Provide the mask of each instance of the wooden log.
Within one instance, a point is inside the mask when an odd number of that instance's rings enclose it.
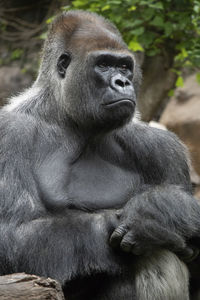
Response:
[[[24,273],[17,273],[9,275],[0,276],[0,299],[3,300],[47,300],[64,300],[64,296],[60,284],[56,281],[49,278],[44,278],[33,275],[29,275]]]

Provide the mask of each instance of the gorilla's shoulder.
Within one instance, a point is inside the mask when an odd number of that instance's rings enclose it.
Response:
[[[173,133],[167,130],[160,129],[152,127],[145,123],[140,121],[136,122],[132,122],[128,124],[124,127],[114,132],[115,140],[118,141],[121,145],[125,145],[126,153],[128,153],[140,160],[141,159],[146,159],[151,161],[164,162],[162,161],[167,160],[173,161],[177,159],[179,160],[186,161],[187,152],[186,148],[177,136]]]
[[[157,128],[153,127],[146,123],[141,121],[136,121],[138,122],[131,122],[129,123],[124,127],[117,131],[116,132],[115,134],[125,138],[129,143],[146,144],[158,147],[162,147],[163,146],[175,148],[177,147],[180,148],[185,148],[180,140],[177,136],[177,135],[170,131]]]
[[[8,111],[4,108],[0,110],[0,137],[1,139],[2,135],[8,134],[15,135],[19,134],[19,135],[27,133],[28,134],[32,133],[37,127],[37,119],[32,116],[24,113],[20,113],[13,111]]]

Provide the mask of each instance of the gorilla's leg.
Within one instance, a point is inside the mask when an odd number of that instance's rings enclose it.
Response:
[[[136,293],[136,299],[139,300],[189,300],[189,275],[188,270],[185,264],[179,260],[179,258],[173,253],[166,250],[160,250],[155,253],[150,257],[144,257],[139,260],[137,264],[137,268],[135,281]]]
[[[90,300],[136,300],[135,281],[135,276],[134,271],[132,268],[131,272],[128,272],[122,276],[111,278],[113,277],[110,277],[107,281],[107,283],[97,296]]]
[[[107,284],[104,284],[104,289],[101,290],[101,294],[90,300],[155,300],[189,300],[189,275],[188,270],[185,264],[179,260],[177,256],[171,252],[166,250],[158,250],[153,255],[139,258],[139,255],[135,265],[130,266],[130,270],[123,276],[121,274],[119,278],[111,278],[107,280]]]

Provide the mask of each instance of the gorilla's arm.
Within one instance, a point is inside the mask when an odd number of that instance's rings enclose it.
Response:
[[[144,185],[140,192],[134,196],[125,206],[120,215],[121,224],[116,229],[111,237],[111,244],[114,246],[119,246],[125,251],[140,254],[152,249],[156,246],[167,248],[183,256],[186,260],[193,255],[193,250],[189,247],[195,238],[200,239],[200,207],[196,200],[192,196],[189,174],[185,153],[185,149],[175,136],[171,133],[153,128],[140,124],[135,124],[132,128],[122,132],[122,136],[129,142],[129,159],[141,174],[144,179]]]
[[[198,204],[191,195],[188,194],[178,186],[172,185],[165,185],[148,188],[149,190],[134,197],[127,203],[120,216],[121,223],[114,232],[111,237],[111,244],[116,247],[119,243],[123,251],[132,252],[135,254],[141,254],[152,250],[156,247],[162,247],[175,252],[186,260],[191,258],[194,254],[192,249],[190,249],[190,243],[192,243],[195,238],[200,237],[200,208]]]
[[[17,221],[1,222],[1,227],[0,232],[1,236],[0,249],[3,259],[1,259],[1,275],[16,272],[24,272],[37,274],[41,276],[50,277],[57,279],[63,284],[67,281],[73,280],[78,273],[79,277],[89,276],[92,273],[103,273],[114,274],[120,271],[120,266],[117,262],[117,258],[111,253],[111,249],[108,245],[108,238],[111,231],[114,227],[111,223],[110,215],[106,217],[106,214],[90,214],[81,212],[74,210],[67,210],[64,214],[38,218],[37,219],[19,223]]]

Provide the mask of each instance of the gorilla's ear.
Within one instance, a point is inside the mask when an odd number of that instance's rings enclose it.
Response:
[[[65,77],[66,70],[70,63],[71,59],[71,57],[69,53],[65,53],[61,55],[58,60],[57,64],[57,68],[58,72],[62,79],[63,78]]]

